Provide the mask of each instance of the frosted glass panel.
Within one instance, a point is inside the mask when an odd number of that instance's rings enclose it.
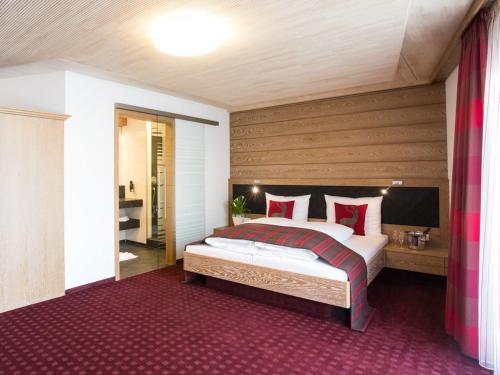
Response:
[[[182,252],[186,244],[198,240],[203,239],[205,235],[205,212],[204,179],[205,179],[204,152],[205,143],[204,126],[198,123],[175,119],[175,149],[176,203],[175,207],[176,215],[176,247],[177,258],[182,257]]]

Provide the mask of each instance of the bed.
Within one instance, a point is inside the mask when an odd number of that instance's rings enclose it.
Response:
[[[225,284],[224,280],[334,306],[350,309],[351,316],[357,305],[356,298],[351,298],[351,293],[355,293],[357,284],[351,283],[341,271],[319,261],[298,267],[296,262],[288,260],[284,261],[274,256],[264,256],[260,253],[235,254],[227,250],[201,244],[187,246],[184,256],[184,266],[187,282],[198,274],[209,276],[209,280],[218,280],[219,285]],[[448,183],[444,181],[413,179],[406,179],[403,186],[393,187],[378,209],[378,217],[371,222],[369,231],[365,220],[365,238],[353,235],[345,245],[362,256],[366,265],[366,285],[370,284],[385,265],[386,261],[385,246],[388,238],[385,234],[408,230],[423,230],[428,227],[432,227],[430,246],[435,247],[444,246],[448,241]],[[384,187],[388,191],[387,186],[393,186],[393,181],[389,179],[371,179],[355,180],[333,179],[273,179],[257,180],[241,178],[228,180],[228,201],[243,195],[248,202],[249,216],[254,219],[269,216],[270,201],[269,195],[277,194],[273,199],[281,197],[283,202],[294,200],[292,219],[300,212],[303,220],[310,222],[336,222],[332,217],[332,198],[341,203],[349,205],[359,205],[363,203],[343,202],[336,199],[349,197],[354,201],[358,198],[377,198]],[[308,206],[303,207],[297,199],[309,195]],[[231,215],[230,209],[228,213],[230,221]],[[371,226],[375,223],[377,228]]]
[[[351,308],[350,285],[346,272],[329,264],[321,259],[306,259],[287,256],[287,251],[270,251],[252,246],[242,247],[235,245],[233,249],[227,243],[222,246],[211,244],[199,243],[187,246],[184,255],[184,267],[188,280],[199,274],[268,290],[344,308]],[[365,236],[349,235],[347,239],[343,239],[343,244],[361,256],[366,263],[367,271],[367,282],[369,285],[384,266],[384,253],[383,249],[388,240],[387,235],[369,235]],[[265,218],[252,221],[259,223],[277,224],[277,221],[271,218]],[[291,224],[286,221],[280,225]],[[293,225],[302,226],[300,222]]]

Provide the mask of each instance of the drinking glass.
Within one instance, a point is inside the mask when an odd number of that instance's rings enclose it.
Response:
[[[398,234],[398,238],[399,248],[402,249],[405,241],[406,233],[404,231],[400,231]]]
[[[398,243],[398,234],[399,232],[397,230],[393,230],[391,236],[391,241],[393,245],[397,245]]]

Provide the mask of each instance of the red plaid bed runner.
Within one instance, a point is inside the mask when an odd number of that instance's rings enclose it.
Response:
[[[290,247],[309,249],[331,265],[346,272],[350,283],[351,311],[351,330],[365,331],[375,310],[367,304],[367,269],[365,261],[361,256],[326,234],[310,229],[250,223],[227,228],[217,233],[217,237],[232,239],[241,239]]]

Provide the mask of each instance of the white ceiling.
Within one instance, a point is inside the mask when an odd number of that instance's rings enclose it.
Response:
[[[0,75],[35,73],[42,70],[69,69],[198,99],[234,110],[245,109],[365,91],[427,83],[433,71],[471,4],[473,0],[285,0],[207,0],[203,1],[117,0],[48,0],[44,1],[22,0],[1,0],[0,5],[0,69]],[[147,24],[162,12],[183,7],[200,7],[229,18],[234,30],[232,38],[214,53],[199,57],[175,57],[164,55],[154,49],[146,31]]]

